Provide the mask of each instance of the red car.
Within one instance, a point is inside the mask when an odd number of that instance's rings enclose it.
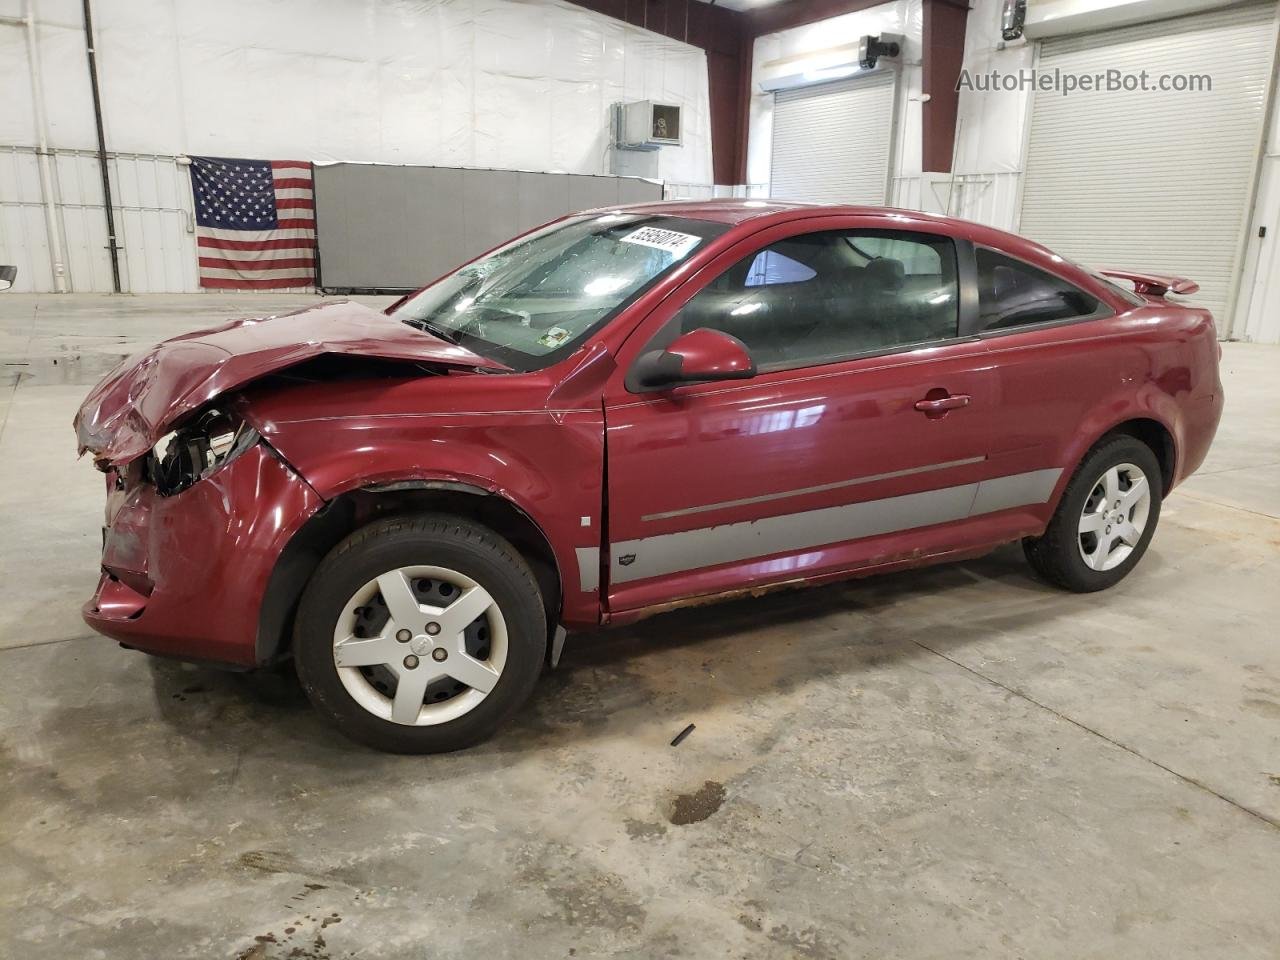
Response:
[[[76,419],[79,441],[106,474],[108,497],[101,583],[84,610],[85,622],[128,648],[251,669],[291,656],[312,703],[351,737],[390,751],[423,752],[458,748],[485,738],[527,698],[546,660],[556,661],[565,631],[631,621],[684,604],[976,556],[1019,539],[1033,568],[1052,583],[1079,592],[1110,587],[1135,567],[1154,534],[1163,497],[1203,462],[1223,408],[1214,325],[1210,313],[1165,299],[1196,288],[1182,279],[1126,272],[1131,290],[1016,236],[971,223],[905,211],[734,200],[643,205],[571,216],[518,238],[380,312],[339,302],[178,337],[126,361],[93,390]]]

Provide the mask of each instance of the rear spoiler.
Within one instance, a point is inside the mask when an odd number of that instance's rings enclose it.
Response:
[[[1134,271],[1109,269],[1100,269],[1100,273],[1106,276],[1131,281],[1137,294],[1162,297],[1169,292],[1184,295],[1194,294],[1200,289],[1199,284],[1189,279],[1173,276]]]

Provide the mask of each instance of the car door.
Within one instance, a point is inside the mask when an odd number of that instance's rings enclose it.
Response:
[[[1004,474],[1042,473],[1065,485],[1082,442],[1087,444],[1108,425],[1105,420],[1148,370],[1149,360],[1131,340],[1118,335],[1121,328],[1107,321],[1115,312],[1095,296],[1063,278],[1003,252],[979,245],[975,250],[975,272],[979,304],[970,330],[983,338],[997,374],[993,382],[995,401],[990,455],[993,472]],[[1048,523],[1055,503],[1050,497],[1034,509],[1041,521]]]
[[[747,381],[693,384],[647,393],[620,377],[606,389],[608,523],[605,567],[608,609],[616,613],[690,597],[838,574],[856,567],[935,553],[951,543],[945,524],[969,518],[986,471],[993,390],[991,367],[980,341],[957,336],[962,297],[955,242],[939,229],[888,230],[841,226],[840,218],[824,218],[823,231],[783,224],[723,254],[644,321],[618,360],[623,365],[695,328],[719,329],[740,338],[752,354],[760,372]]]

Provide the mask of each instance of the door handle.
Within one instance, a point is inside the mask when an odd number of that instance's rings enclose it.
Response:
[[[915,402],[914,408],[927,414],[943,412],[964,407],[970,403],[971,399],[970,395],[949,395],[944,397],[933,399],[922,399]]]

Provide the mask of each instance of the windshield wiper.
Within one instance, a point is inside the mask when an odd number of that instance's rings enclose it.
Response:
[[[453,331],[440,325],[424,319],[412,318],[406,318],[401,322],[429,333],[453,345],[459,345],[458,335]]]

